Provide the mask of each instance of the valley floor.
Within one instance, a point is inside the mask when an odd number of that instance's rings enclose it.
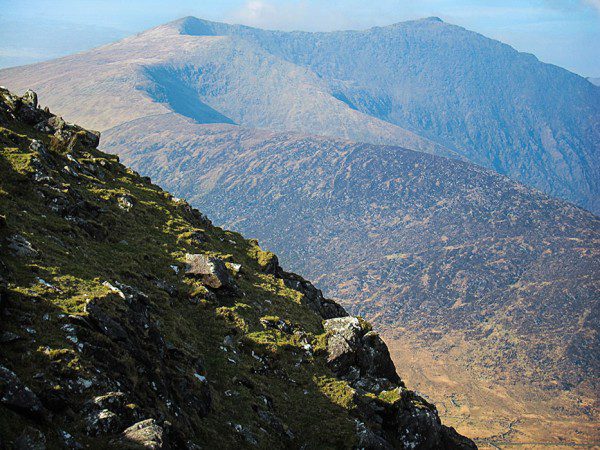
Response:
[[[483,378],[463,367],[452,352],[441,355],[410,337],[388,331],[384,336],[399,374],[407,384],[427,396],[437,405],[441,418],[447,425],[455,427],[458,432],[475,440],[480,449],[501,449],[600,448],[600,423],[594,399],[579,397],[565,391],[547,391],[526,385],[502,384]],[[457,346],[456,351],[465,351]]]

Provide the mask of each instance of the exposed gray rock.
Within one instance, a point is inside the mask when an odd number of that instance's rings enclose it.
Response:
[[[389,387],[389,383],[400,383],[400,379],[396,372],[395,367],[386,346],[377,333],[369,330],[366,323],[362,324],[357,317],[348,316],[324,321],[324,328],[329,333],[327,343],[328,363],[334,372],[340,376],[354,383],[358,383],[361,387],[379,391]]]
[[[164,443],[164,431],[162,427],[158,425],[155,419],[148,419],[137,423],[124,430],[122,434],[122,442],[128,444],[137,444],[147,449],[156,450],[165,448]]]
[[[3,332],[0,336],[0,343],[9,343],[14,342],[22,338],[21,337],[21,336],[9,331],[5,331],[7,332]]]
[[[383,438],[379,436],[370,429],[362,422],[357,420],[356,425],[356,431],[358,442],[357,448],[368,450],[377,450],[381,449],[386,450],[392,450],[394,447],[388,442]]]
[[[70,449],[74,449],[78,450],[83,448],[83,446],[78,442],[75,439],[71,434],[66,431],[62,430],[59,430],[58,433],[60,438],[64,444],[65,448]]]
[[[9,408],[31,418],[40,419],[44,414],[44,409],[42,404],[37,395],[28,387],[23,384],[15,373],[3,366],[0,366],[0,403]]]
[[[104,434],[114,434],[123,430],[123,428],[135,422],[140,420],[138,408],[127,407],[129,402],[125,393],[117,391],[98,396],[87,402],[84,407],[84,411],[86,415],[86,433],[91,436],[96,436]]]
[[[134,205],[134,202],[132,198],[132,197],[125,195],[121,196],[120,195],[117,199],[119,207],[124,210],[129,212]]]
[[[36,93],[35,92],[31,90],[27,90],[24,94],[21,99],[23,103],[33,108],[37,108],[38,106],[38,97]]]
[[[85,306],[85,310],[88,314],[89,320],[93,323],[106,335],[110,338],[117,341],[123,341],[127,340],[128,336],[127,332],[120,323],[115,320],[108,314],[104,310],[101,305],[103,299],[95,298],[89,301]]]
[[[126,401],[126,395],[122,392],[111,392],[94,398],[91,403],[96,407],[100,409],[119,409],[123,408]]]
[[[288,321],[277,318],[264,317],[260,319],[261,324],[266,328],[270,328],[277,329],[285,333],[289,334],[294,332],[295,327]]]
[[[84,131],[82,139],[84,145],[89,146],[95,148],[97,148],[99,144],[101,135],[100,132],[96,131],[88,130],[82,130]]]
[[[296,274],[285,272],[280,268],[270,269],[279,277],[283,279],[285,285],[304,294],[303,302],[311,309],[325,319],[347,316],[348,314],[342,306],[331,300],[324,298],[322,291],[313,286],[312,284]]]
[[[66,123],[62,117],[56,116],[52,116],[48,121],[48,125],[52,127],[53,128],[55,132],[57,132],[61,131],[66,128]]]
[[[346,341],[355,345],[361,335],[362,331],[358,317],[348,316],[347,317],[335,318],[327,320],[324,323],[325,330],[332,333],[332,335],[340,337]]]
[[[118,432],[121,428],[121,423],[122,421],[117,414],[107,409],[103,409],[99,411],[94,412],[87,416],[86,421],[86,430],[88,435],[95,436],[106,434],[112,434]]]
[[[30,242],[21,235],[16,234],[8,238],[8,247],[15,255],[19,257],[34,258],[38,256],[39,252],[33,248]]]
[[[367,375],[387,379],[393,382],[398,382],[400,381],[387,346],[377,332],[369,331],[362,338],[362,351],[359,356],[359,366],[366,368]]]
[[[214,289],[226,288],[235,290],[237,287],[235,282],[222,259],[201,254],[186,254],[186,261],[187,265],[185,271],[186,275],[192,276],[201,280],[205,285]]]

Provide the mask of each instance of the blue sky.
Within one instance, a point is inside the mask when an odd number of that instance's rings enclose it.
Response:
[[[0,0],[0,66],[16,65],[59,56],[93,47],[186,15],[192,15],[206,19],[239,23],[266,28],[290,30],[294,29],[311,30],[358,29],[429,16],[437,16],[448,22],[456,24],[510,44],[518,50],[533,53],[543,61],[559,65],[584,76],[600,77],[600,0],[478,0],[371,0],[367,1],[347,0],[178,0]]]

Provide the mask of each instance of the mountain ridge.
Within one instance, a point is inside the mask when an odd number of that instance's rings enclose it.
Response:
[[[410,21],[366,30],[315,33],[270,31],[238,25],[231,25],[188,17],[157,27],[109,46],[32,68],[19,68],[0,71],[0,81],[19,91],[32,86],[68,117],[102,130],[134,118],[174,109],[166,100],[165,90],[172,83],[185,90],[190,107],[206,105],[241,126],[339,137],[360,142],[396,145],[436,154],[458,157],[487,167],[554,195],[598,212],[600,127],[600,92],[585,79],[556,66],[539,62],[533,55],[518,52],[511,47],[460,27],[435,20]],[[64,98],[78,98],[81,90],[86,91],[90,111],[77,111]],[[77,79],[75,90],[48,80],[65,72]],[[101,88],[112,99],[103,106],[92,94]],[[157,70],[164,76],[148,80],[145,69]],[[178,56],[165,51],[164,45],[182,49]],[[57,86],[65,95],[53,103]],[[226,62],[219,54],[229,54]],[[139,98],[144,91],[150,98]]]
[[[597,244],[598,218],[584,210],[559,202],[479,167],[392,147],[373,146],[300,135],[251,131],[218,125],[200,126],[182,122],[180,130],[163,131],[170,118],[158,116],[151,120],[145,119],[106,132],[105,149],[118,153],[138,170],[151,176],[210,212],[220,222],[260,237],[295,265],[296,269],[315,277],[331,293],[348,304],[351,298],[362,298],[357,310],[368,316],[368,298],[354,289],[344,295],[339,287],[355,279],[370,257],[385,258],[386,254],[421,252],[437,247],[445,256],[428,257],[443,262],[449,261],[453,246],[468,248],[470,239],[488,247],[501,246],[483,258],[492,260],[496,252],[507,251],[513,254],[507,266],[485,272],[478,271],[468,260],[476,255],[468,252],[457,263],[490,285],[477,292],[454,295],[450,284],[444,288],[443,271],[435,277],[437,289],[428,294],[420,288],[419,278],[428,273],[418,271],[410,275],[416,280],[407,284],[418,289],[408,297],[418,305],[431,295],[446,302],[473,297],[480,301],[518,281],[528,264],[536,262],[556,234],[569,241],[569,229],[592,250]],[[402,260],[391,259],[380,265],[376,278],[383,285],[393,285],[405,277],[398,265]],[[262,217],[269,217],[269,225],[294,230],[281,240],[265,236],[269,228],[262,224]],[[593,259],[578,263],[574,248],[572,265],[593,277],[595,272]],[[411,226],[417,227],[415,233],[428,235],[422,246],[411,249]],[[159,136],[167,135],[172,145],[160,147],[154,134],[144,131],[150,122]],[[524,233],[532,246],[531,255],[519,250],[520,233]],[[325,281],[334,274],[333,263],[342,259],[346,273],[333,275],[336,281]],[[555,224],[549,219],[541,221],[544,214],[568,218],[569,222]],[[121,149],[120,131],[124,133],[132,151]],[[434,320],[433,329],[442,325],[433,319],[438,312],[431,310],[426,320]],[[447,178],[458,172],[469,174],[450,183]],[[362,250],[353,247],[353,242],[369,242]],[[352,160],[359,160],[360,173],[354,172]],[[565,318],[548,319],[566,327]],[[559,311],[559,296],[550,296]],[[477,325],[479,318],[475,316],[470,324],[466,328]],[[366,282],[382,297],[374,282]],[[370,210],[376,198],[380,199],[374,212]],[[378,305],[384,311],[395,304]],[[310,235],[299,230],[310,226]],[[382,296],[392,299],[398,295],[389,293]],[[407,221],[392,219],[411,215]],[[574,225],[580,220],[589,225]],[[450,314],[444,308],[439,313]],[[202,127],[202,133],[193,130]],[[501,274],[505,270],[513,275]]]
[[[325,79],[359,81],[356,88],[338,85],[346,98],[353,99],[361,111],[398,125],[440,143],[470,160],[556,195],[581,204],[573,195],[566,195],[567,185],[554,192],[567,178],[584,175],[591,190],[586,196],[593,203],[587,207],[597,211],[595,182],[600,138],[594,131],[600,124],[600,93],[590,89],[585,101],[581,95],[587,88],[583,78],[557,66],[540,62],[534,55],[517,51],[508,45],[455,25],[428,20],[402,22],[385,27],[320,33],[267,31],[245,26],[229,25],[189,18],[167,24],[185,34],[193,34],[199,23],[201,29],[212,29],[214,34],[234,34],[252,40],[275,54],[299,65],[309,67]],[[557,78],[574,87],[569,97],[560,95],[547,104],[538,100],[548,95],[548,86],[536,87],[531,72],[539,75],[557,91]],[[564,124],[554,113],[558,108],[573,111],[561,113],[566,118],[583,114],[590,123]],[[499,123],[503,127],[510,129],[512,121],[534,133],[531,137],[516,129],[505,133],[486,131],[494,129]],[[503,74],[505,68],[502,64],[510,65],[512,71],[518,70],[519,83],[511,83]],[[478,124],[460,117],[481,110],[486,121]],[[383,51],[369,40],[371,35],[390,42]],[[565,141],[564,125],[580,136],[570,142]],[[407,85],[395,100],[393,91],[386,91],[385,86],[396,86]],[[427,85],[418,77],[426,76],[433,87],[425,91],[430,98],[423,98],[420,92]],[[480,55],[477,62],[459,60],[462,51],[468,59],[474,51]],[[498,85],[509,86],[502,98],[495,99]],[[521,151],[516,165],[504,153]],[[489,134],[483,141],[468,130],[474,126],[480,135]],[[338,45],[337,38],[347,40],[348,52]],[[429,114],[430,125],[420,123],[422,113]],[[416,73],[401,68],[408,64],[417,64]],[[443,89],[442,101],[437,100],[435,89]],[[442,63],[455,72],[448,78]],[[469,90],[469,84],[481,88],[482,92]],[[464,109],[452,107],[453,103],[465,103]],[[549,186],[548,175],[558,184],[554,187]],[[388,51],[394,41],[401,49]],[[485,79],[497,72],[491,85]],[[393,68],[400,68],[402,76],[394,75]],[[439,116],[456,117],[455,123]],[[480,107],[481,103],[490,105],[489,111]],[[535,114],[529,114],[527,108],[535,107]],[[357,55],[365,60],[357,65]],[[568,172],[553,174],[559,168]],[[582,141],[582,133],[587,134],[586,141]],[[380,82],[381,73],[387,74]],[[436,71],[425,75],[429,69]],[[486,147],[487,154],[480,153]]]
[[[446,418],[473,436],[488,436],[489,418],[474,432],[469,427],[475,410],[503,418],[498,434],[506,439],[557,442],[567,434],[574,443],[588,443],[597,422],[598,320],[598,218],[593,214],[481,167],[489,163],[513,167],[523,178],[561,179],[559,185],[594,196],[598,129],[593,126],[598,88],[472,32],[432,20],[365,31],[318,34],[250,31],[258,37],[181,35],[171,23],[100,49],[43,65],[0,72],[0,80],[19,89],[31,86],[40,90],[48,103],[84,125],[99,124],[104,132],[102,146],[208,212],[220,223],[258,237],[298,271],[311,276],[327,293],[385,328],[391,349],[419,349],[410,374],[429,374],[431,360],[454,364],[460,383],[450,380],[444,385]],[[437,128],[475,150],[480,166],[436,155],[452,156],[452,151],[410,131],[385,120],[414,120],[416,110],[422,119],[417,128],[429,134]],[[468,375],[481,393],[481,379],[499,387],[502,406],[510,399],[510,411],[475,403],[457,390]],[[407,352],[394,353],[400,371]],[[527,122],[538,114],[553,121]],[[221,120],[235,124],[200,123]],[[381,144],[364,143],[369,136]]]

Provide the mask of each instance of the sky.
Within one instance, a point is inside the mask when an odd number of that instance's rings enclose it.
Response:
[[[600,77],[600,0],[361,0],[178,0],[0,0],[0,68],[49,59],[98,46],[163,23],[189,15],[211,20],[238,23],[270,29],[320,31],[343,29],[361,29],[408,20],[434,16],[509,44],[518,50],[534,54],[542,61],[558,65],[586,77]]]

